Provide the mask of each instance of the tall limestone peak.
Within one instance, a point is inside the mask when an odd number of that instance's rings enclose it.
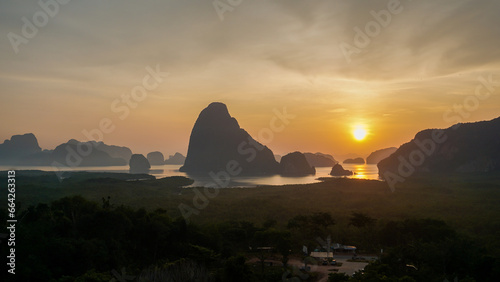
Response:
[[[274,155],[270,149],[254,140],[245,130],[241,128],[235,118],[231,117],[226,105],[218,102],[213,102],[206,108],[202,110],[192,130],[190,138],[187,156],[184,165],[180,170],[187,173],[196,174],[216,173],[230,170],[235,173],[245,175],[262,175],[275,174],[279,172],[279,165],[274,158]]]
[[[197,125],[203,127],[219,126],[222,125],[233,127],[239,127],[239,126],[236,120],[230,116],[227,106],[225,104],[218,102],[213,102],[206,108],[201,112],[197,121],[196,122],[195,126]]]
[[[22,135],[13,135],[10,140],[5,140],[3,144],[0,144],[0,162],[16,160],[16,161],[22,158],[32,154],[38,153],[42,151],[34,134],[29,133]]]

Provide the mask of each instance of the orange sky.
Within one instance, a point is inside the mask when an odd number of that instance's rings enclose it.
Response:
[[[464,122],[490,119],[500,116],[500,83],[491,83],[491,95],[475,104],[474,95],[479,83],[478,76],[500,82],[500,21],[497,15],[500,5],[499,1],[403,1],[389,10],[388,1],[286,1],[245,1],[220,15],[211,2],[171,1],[127,1],[75,1],[60,6],[58,12],[30,38],[20,43],[13,34],[23,37],[23,17],[33,23],[33,16],[43,9],[35,2],[4,1],[0,5],[0,33],[6,35],[0,38],[0,97],[2,104],[0,139],[8,139],[13,134],[34,133],[43,148],[50,149],[70,139],[86,140],[81,131],[96,129],[103,118],[109,118],[115,127],[113,131],[103,135],[106,143],[130,147],[137,154],[158,150],[167,155],[177,152],[186,153],[190,131],[200,111],[214,100],[226,103],[232,116],[256,139],[269,125],[276,108],[297,116],[280,132],[276,132],[268,146],[277,154],[285,154],[294,150],[330,153],[336,155],[355,153],[364,156],[375,150],[408,142],[420,129],[447,127],[459,120]],[[170,73],[160,82],[150,86],[145,99],[129,105],[121,100],[122,95],[129,95],[143,85],[148,67]],[[353,140],[352,131],[360,124],[370,132],[362,142]],[[446,112],[469,102],[465,117]],[[364,35],[369,40],[361,44]]]

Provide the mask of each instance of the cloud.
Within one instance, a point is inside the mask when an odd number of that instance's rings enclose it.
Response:
[[[200,107],[213,99],[226,100],[238,105],[243,104],[258,112],[263,106],[276,107],[288,104],[300,109],[304,120],[318,124],[334,115],[347,115],[345,119],[382,116],[395,122],[404,122],[409,115],[434,113],[454,103],[461,96],[473,91],[478,74],[500,73],[500,19],[497,14],[500,9],[500,2],[495,0],[476,1],[468,0],[417,1],[401,0],[403,12],[391,16],[391,22],[348,62],[339,47],[344,42],[354,45],[355,27],[363,28],[375,18],[371,13],[387,9],[388,0],[362,1],[279,0],[273,1],[245,1],[224,15],[224,21],[220,20],[211,1],[170,1],[100,0],[72,1],[61,7],[59,13],[15,54],[6,35],[10,32],[22,33],[23,17],[30,19],[40,8],[37,2],[7,0],[0,3],[0,83],[2,87],[0,98],[12,105],[5,113],[21,120],[35,120],[41,105],[54,112],[64,103],[65,112],[101,116],[110,113],[93,110],[98,102],[106,105],[141,81],[146,66],[158,64],[171,74],[167,82],[151,95],[151,99],[167,103],[178,103],[178,107],[171,107],[167,114],[157,110],[156,115],[181,116],[193,113],[184,109],[194,103]],[[498,111],[494,106],[498,98],[492,97],[491,102],[483,106],[491,112]],[[84,120],[74,118],[75,126],[85,127]],[[400,107],[409,111],[396,112]],[[5,132],[16,131],[9,127]]]
[[[361,53],[353,55],[352,63],[348,64],[338,46],[343,42],[352,43],[355,34],[354,27],[364,28],[367,23],[374,20],[370,12],[386,9],[388,1],[310,1],[306,2],[294,0],[265,2],[257,1],[245,1],[232,12],[227,12],[224,21],[220,21],[211,3],[204,1],[100,1],[73,1],[61,8],[60,13],[27,44],[21,46],[21,54],[12,57],[12,50],[4,38],[1,50],[5,61],[16,65],[9,72],[23,72],[26,76],[31,72],[27,65],[18,63],[29,57],[32,63],[47,67],[46,72],[64,76],[69,68],[102,68],[131,69],[144,64],[158,61],[182,72],[196,72],[208,67],[213,62],[229,58],[233,60],[269,60],[285,70],[294,71],[305,76],[330,76],[364,80],[369,79],[391,80],[395,77],[408,78],[420,73],[432,76],[443,75],[485,66],[498,67],[500,54],[499,21],[495,13],[500,7],[499,1],[400,1],[404,11],[393,16],[390,25],[382,30]],[[30,5],[9,1],[2,8],[2,32],[19,30],[22,25],[21,16],[31,17],[38,7],[34,2]]]
[[[336,108],[338,109],[333,109],[328,112],[332,113],[344,113],[348,110],[345,108]]]

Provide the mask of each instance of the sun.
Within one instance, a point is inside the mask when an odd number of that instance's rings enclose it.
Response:
[[[358,128],[354,130],[353,133],[354,138],[359,141],[364,140],[367,135],[367,131],[365,129],[361,128]]]

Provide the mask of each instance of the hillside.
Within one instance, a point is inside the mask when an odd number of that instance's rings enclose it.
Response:
[[[500,117],[492,120],[472,123],[458,124],[446,129],[428,129],[417,133],[414,139],[403,145],[394,154],[378,163],[379,174],[390,183],[400,183],[411,177],[435,175],[472,174],[494,174],[500,172]]]

